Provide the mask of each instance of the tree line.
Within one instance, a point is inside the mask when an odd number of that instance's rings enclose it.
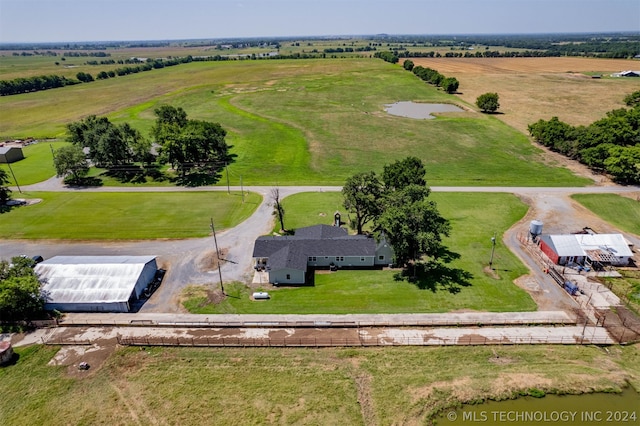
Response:
[[[79,80],[70,79],[66,77],[54,75],[44,75],[25,78],[18,78],[11,80],[0,80],[0,96],[6,96],[39,91],[62,87],[70,85],[79,84]]]
[[[437,87],[440,87],[448,93],[455,93],[459,87],[459,81],[453,77],[447,77],[437,71],[437,70],[426,67],[418,66],[414,66],[413,62],[409,60],[405,60],[403,63],[403,68],[408,71],[410,71],[415,75],[424,81]]]
[[[528,126],[528,131],[535,141],[547,147],[568,157],[579,161],[597,172],[609,174],[615,181],[624,184],[640,184],[640,90],[625,97],[625,103],[629,108],[622,108],[609,111],[604,118],[596,121],[587,126],[572,126],[554,117],[549,120],[541,120]]]

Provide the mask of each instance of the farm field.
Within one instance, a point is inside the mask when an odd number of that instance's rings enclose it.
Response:
[[[111,240],[162,239],[203,237],[209,235],[209,218],[213,218],[220,230],[233,227],[250,216],[261,202],[261,197],[254,193],[245,194],[244,204],[239,193],[203,192],[141,193],[97,193],[29,192],[21,195],[26,198],[43,200],[38,204],[14,208],[2,214],[0,225],[0,238],[7,239]]]
[[[577,177],[566,168],[543,165],[542,150],[533,146],[524,135],[494,117],[477,113],[445,114],[434,120],[417,120],[387,115],[383,106],[401,100],[454,103],[469,107],[456,96],[446,94],[427,85],[400,67],[375,59],[327,59],[318,60],[238,61],[187,64],[123,77],[40,92],[0,98],[0,108],[8,112],[0,118],[0,136],[6,138],[29,137],[64,137],[65,125],[90,114],[106,115],[116,123],[127,121],[146,135],[154,122],[153,108],[165,103],[184,108],[190,118],[219,122],[228,132],[227,140],[237,158],[229,168],[232,184],[238,185],[241,177],[245,185],[342,184],[346,178],[356,172],[381,168],[385,164],[404,157],[408,151],[424,160],[429,171],[430,185],[583,186],[590,180]]]
[[[515,196],[509,194],[435,193],[429,197],[437,202],[441,214],[452,223],[452,235],[444,240],[449,249],[460,254],[460,258],[451,263],[450,267],[469,272],[472,276],[468,286],[454,285],[454,293],[440,282],[423,280],[415,284],[393,279],[399,270],[350,271],[340,270],[334,273],[318,272],[315,277],[315,287],[275,288],[268,285],[272,299],[267,303],[256,303],[249,300],[249,289],[241,285],[236,285],[227,290],[231,296],[219,304],[210,304],[207,293],[201,289],[192,289],[185,295],[188,300],[185,305],[191,313],[295,313],[299,314],[320,313],[394,313],[445,312],[464,309],[499,312],[536,310],[536,305],[527,292],[513,284],[514,280],[528,271],[524,266],[502,243],[497,245],[494,258],[495,273],[490,275],[485,270],[489,260],[493,232],[500,236],[514,223],[523,217],[527,209]],[[330,224],[334,210],[341,202],[341,193],[302,193],[285,198],[283,202],[289,229],[321,223]]]
[[[625,232],[628,232],[640,236],[640,203],[638,200],[613,194],[575,194],[571,197],[606,221],[614,225]]]
[[[447,76],[454,76],[460,81],[459,98],[470,104],[474,104],[479,95],[488,92],[497,92],[500,97],[499,119],[526,134],[528,125],[542,119],[547,120],[554,116],[572,125],[587,125],[605,116],[606,112],[618,108],[626,107],[622,98],[638,89],[638,80],[631,78],[608,78],[611,73],[640,68],[640,62],[631,60],[569,57],[550,58],[411,58],[414,64],[435,69]],[[591,78],[590,74],[600,74],[604,78],[596,79]]]
[[[359,348],[144,348],[109,348],[93,354],[90,371],[78,371],[74,364],[87,357],[69,355],[62,365],[48,365],[60,347],[35,345],[15,350],[19,356],[16,363],[0,369],[0,409],[5,424],[190,424],[194,425],[281,424],[423,424],[440,410],[465,402],[509,398],[532,389],[560,393],[576,393],[600,391],[618,391],[629,383],[637,389],[640,385],[640,350],[638,345],[611,348],[606,352],[594,346],[415,347]]]

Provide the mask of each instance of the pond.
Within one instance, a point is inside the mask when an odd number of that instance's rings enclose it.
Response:
[[[450,112],[464,112],[464,110],[457,106],[452,104],[426,103],[417,103],[409,101],[402,101],[389,105],[385,105],[385,111],[390,114],[409,118],[420,119],[432,119],[436,117],[431,113]]]
[[[547,395],[541,398],[526,397],[498,402],[493,401],[476,405],[466,405],[459,409],[446,411],[443,416],[434,420],[436,425],[458,425],[489,424],[493,425],[504,424],[523,426],[544,424],[569,426],[570,425],[640,425],[640,394],[629,388],[620,393],[599,393],[576,395]]]

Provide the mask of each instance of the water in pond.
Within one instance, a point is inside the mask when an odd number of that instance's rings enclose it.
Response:
[[[416,103],[408,101],[395,102],[394,104],[386,105],[385,111],[390,114],[405,117],[419,119],[432,119],[436,117],[432,115],[432,113],[445,112],[464,112],[464,110],[454,105],[450,104],[426,103]]]
[[[466,405],[460,409],[447,411],[442,417],[436,419],[436,425],[515,425],[519,426],[538,425],[591,426],[600,425],[640,425],[640,395],[632,389],[627,389],[619,394],[602,393],[564,396],[548,395],[542,398],[527,397],[497,402],[492,401],[477,405]]]

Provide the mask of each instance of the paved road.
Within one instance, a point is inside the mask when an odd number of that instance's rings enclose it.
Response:
[[[203,254],[214,250],[213,237],[206,238],[179,240],[162,240],[127,242],[75,242],[8,240],[0,243],[0,258],[6,258],[22,253],[39,254],[47,258],[57,255],[157,255],[160,265],[168,265],[168,273],[161,287],[142,308],[141,312],[179,312],[178,297],[185,286],[191,284],[211,284],[216,285],[220,282],[217,271],[202,271],[198,263]],[[431,187],[433,192],[486,192],[513,193],[519,196],[532,207],[527,216],[505,235],[504,242],[529,265],[528,255],[521,252],[515,237],[522,229],[526,230],[528,221],[535,218],[547,223],[556,223],[564,233],[569,225],[576,226],[571,213],[577,206],[568,196],[575,193],[640,193],[640,187],[600,186],[574,188],[561,187]],[[252,216],[234,228],[220,232],[218,236],[218,245],[227,252],[221,269],[224,282],[235,280],[248,281],[252,274],[252,244],[258,236],[269,233],[273,226],[273,220],[270,193],[273,187],[249,186],[243,190],[258,193],[263,196],[263,200]],[[41,183],[22,188],[27,191],[140,192],[217,191],[227,191],[226,187],[201,187],[193,188],[171,187],[103,187],[75,188],[65,187],[59,179],[53,178]],[[571,305],[571,300],[553,281],[533,267],[534,274],[551,300],[558,300],[559,303],[548,307],[549,310],[565,309]],[[337,186],[288,186],[279,187],[281,198],[300,192],[334,192],[342,190]],[[633,242],[640,246],[640,238],[631,235]],[[230,187],[234,191],[240,191],[241,187]],[[559,214],[564,216],[562,221],[557,220]],[[555,231],[545,227],[545,232]],[[597,218],[592,215],[594,223]]]

